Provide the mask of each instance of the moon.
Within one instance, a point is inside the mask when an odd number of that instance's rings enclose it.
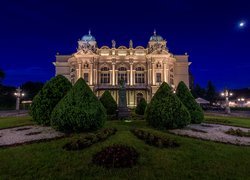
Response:
[[[240,29],[241,28],[244,28],[246,24],[244,21],[240,21],[238,25]]]

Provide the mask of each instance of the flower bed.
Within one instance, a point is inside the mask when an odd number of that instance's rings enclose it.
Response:
[[[63,146],[63,149],[68,150],[80,150],[90,146],[98,142],[104,141],[105,140],[112,135],[114,135],[117,131],[117,129],[115,128],[107,128],[100,131],[95,134],[90,134],[81,138],[79,138],[68,143]]]
[[[224,133],[236,136],[245,137],[250,137],[250,131],[247,132],[243,131],[240,129],[239,128],[237,129],[230,128],[229,130]]]
[[[131,130],[131,132],[138,138],[142,140],[144,140],[145,143],[150,145],[162,148],[162,147],[169,148],[169,147],[171,148],[178,147],[179,145],[175,140],[171,140],[171,139],[165,137],[161,137],[157,135],[151,133],[144,130],[136,129]]]
[[[101,151],[97,153],[93,156],[92,162],[97,165],[102,166],[108,168],[122,168],[131,167],[137,164],[139,153],[132,147],[131,147],[124,145],[113,145],[105,148]]]

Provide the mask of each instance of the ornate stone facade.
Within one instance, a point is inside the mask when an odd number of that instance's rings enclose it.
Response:
[[[136,106],[140,98],[144,97],[149,102],[152,97],[160,86],[162,82],[166,82],[174,88],[177,86],[180,81],[184,81],[188,87],[189,85],[189,76],[188,71],[190,63],[188,60],[188,55],[174,55],[168,51],[167,45],[167,41],[155,33],[150,38],[147,48],[141,46],[133,47],[133,43],[131,39],[128,48],[124,46],[116,47],[116,43],[113,39],[111,48],[107,46],[97,47],[97,43],[90,31],[89,34],[82,37],[82,39],[78,41],[78,47],[77,52],[71,55],[56,55],[56,60],[54,63],[56,71],[56,75],[60,74],[65,76],[74,84],[80,77],[84,78],[96,95],[100,97],[105,90],[109,90],[116,101],[118,101],[118,92],[119,86],[118,82],[121,78],[125,79],[127,92],[127,101],[128,107],[132,107]]]

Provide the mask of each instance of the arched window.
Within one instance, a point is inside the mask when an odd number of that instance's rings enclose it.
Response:
[[[144,68],[142,67],[138,67],[136,68],[135,77],[135,83],[138,84],[144,84],[145,82],[144,72]]]
[[[137,100],[137,104],[139,104],[139,103],[143,97],[143,94],[141,93],[137,93],[136,100]]]
[[[118,80],[120,81],[122,78],[125,82],[126,84],[127,82],[127,68],[125,67],[122,67],[118,68]]]
[[[101,70],[101,84],[109,84],[110,82],[110,75],[109,68],[107,67],[102,67]]]

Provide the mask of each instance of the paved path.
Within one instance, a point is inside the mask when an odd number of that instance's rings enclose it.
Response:
[[[19,110],[21,111],[13,110],[10,110],[6,111],[0,111],[0,117],[10,117],[23,116],[27,116],[28,115],[28,111],[26,110]]]
[[[225,131],[227,131],[231,128],[236,129],[240,129],[245,132],[250,131],[250,128],[243,128],[231,126],[215,124],[201,123],[203,124],[193,124],[189,125],[185,128],[184,129],[180,129],[170,130],[170,132],[175,134],[187,136],[196,138],[201,139],[215,141],[220,142],[233,144],[240,145],[245,145],[250,146],[250,137],[242,137],[226,134]]]
[[[4,129],[0,130],[0,147],[3,146],[8,146],[26,143],[42,140],[48,139],[52,139],[64,136],[64,134],[54,130],[54,129],[50,127],[45,127],[36,125],[34,126],[24,126],[12,128]]]

